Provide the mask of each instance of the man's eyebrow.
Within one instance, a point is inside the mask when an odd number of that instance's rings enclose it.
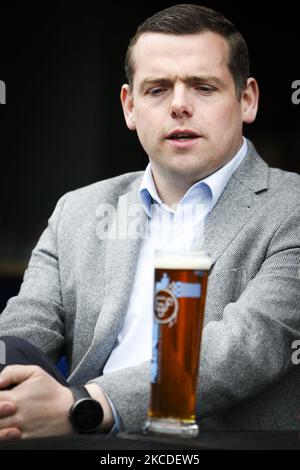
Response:
[[[224,85],[224,81],[219,78],[215,76],[186,76],[188,77],[183,77],[182,81],[187,84],[190,85],[199,83],[200,84],[209,82],[215,84],[217,86],[223,87]],[[164,78],[154,78],[150,77],[152,78],[147,78],[142,81],[140,86],[140,90],[143,90],[145,87],[155,85],[169,86],[173,84],[175,80]]]
[[[212,83],[216,85],[221,87],[225,85],[223,80],[218,77],[214,76],[189,76],[191,77],[186,77],[183,81],[188,84],[201,83]]]
[[[163,85],[168,86],[166,85],[170,85],[174,82],[170,79],[162,78],[147,78],[142,81],[140,86],[140,90],[143,90],[145,87],[153,85]]]

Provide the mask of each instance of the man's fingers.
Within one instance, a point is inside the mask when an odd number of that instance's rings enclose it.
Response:
[[[0,374],[0,389],[5,389],[15,384],[18,384],[28,379],[35,372],[39,369],[38,366],[20,365],[11,365],[5,367]]]
[[[3,418],[11,416],[16,412],[16,406],[14,403],[10,402],[5,402],[7,401],[1,402],[0,400],[0,418]]]
[[[8,376],[5,377],[4,375],[2,377],[2,374],[4,374],[4,372],[3,370],[0,375],[0,390],[2,389],[6,389],[8,388],[10,384],[10,380]]]
[[[20,439],[21,437],[21,432],[19,429],[15,428],[8,428],[0,430],[0,440],[5,440],[10,439],[8,440],[16,439]]]

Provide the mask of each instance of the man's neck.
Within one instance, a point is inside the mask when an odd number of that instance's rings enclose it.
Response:
[[[181,200],[188,190],[195,182],[193,181],[183,181],[182,178],[178,181],[176,178],[172,178],[172,181],[169,181],[160,175],[156,175],[152,169],[152,174],[155,185],[159,196],[163,203],[169,207],[173,207]]]

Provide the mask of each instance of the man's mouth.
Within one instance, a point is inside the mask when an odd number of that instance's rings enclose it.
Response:
[[[200,137],[201,136],[194,131],[190,130],[175,130],[166,135],[166,140],[167,140],[171,143],[173,147],[180,148],[178,149],[188,148],[194,144]]]
[[[175,140],[182,140],[193,139],[197,138],[197,136],[192,134],[173,134],[172,136],[168,137],[168,139]]]
[[[169,140],[188,140],[195,139],[201,136],[194,131],[190,130],[175,130],[173,131],[172,131],[165,137]]]

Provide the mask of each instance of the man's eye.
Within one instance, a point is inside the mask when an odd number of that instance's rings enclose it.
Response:
[[[165,90],[162,88],[160,88],[156,87],[158,88],[153,88],[149,90],[148,89],[148,94],[152,95],[153,96],[159,95],[163,93],[162,92]]]
[[[196,89],[201,92],[205,94],[208,94],[213,92],[214,90],[215,92],[215,88],[211,86],[203,85],[199,85],[201,86],[197,86]]]

